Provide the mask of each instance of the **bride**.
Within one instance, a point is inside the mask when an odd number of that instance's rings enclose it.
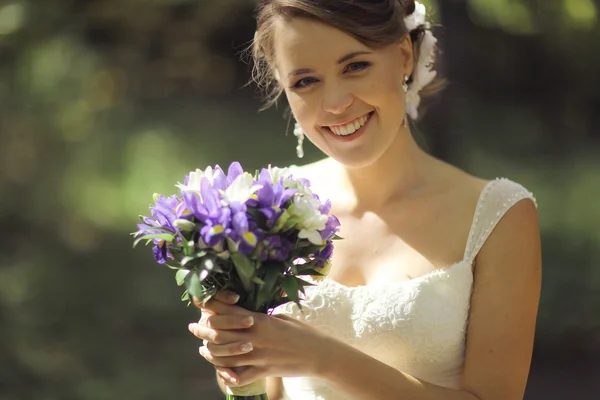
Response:
[[[220,387],[245,385],[268,376],[269,399],[404,399],[507,400],[523,398],[530,365],[541,282],[541,251],[535,198],[522,185],[505,178],[486,180],[475,177],[425,153],[412,137],[407,119],[417,118],[421,91],[434,85],[433,53],[436,41],[425,18],[425,6],[409,0],[262,0],[259,6],[254,44],[255,78],[270,91],[269,105],[284,93],[296,120],[300,155],[304,135],[329,157],[322,161],[298,168],[297,174],[311,180],[313,191],[333,202],[332,212],[340,219],[342,241],[337,242],[330,276],[308,289],[301,311],[293,302],[277,308],[273,315],[256,314],[235,306],[236,298],[230,293],[221,293],[202,308],[211,316],[189,326],[190,331],[205,342],[199,353],[216,367]]]

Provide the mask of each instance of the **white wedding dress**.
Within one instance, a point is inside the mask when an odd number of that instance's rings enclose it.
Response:
[[[301,320],[332,336],[401,371],[428,382],[450,388],[458,388],[463,367],[465,351],[465,338],[473,279],[472,269],[473,261],[493,229],[507,211],[520,200],[530,199],[537,205],[534,196],[521,185],[505,178],[498,178],[489,182],[481,192],[464,253],[463,259],[446,268],[437,270],[411,280],[356,287],[348,287],[327,278],[315,286],[307,287],[302,313],[294,302],[276,308],[274,314],[285,314]],[[301,377],[297,378],[282,378],[287,400],[348,400],[348,396],[337,393],[319,379]]]

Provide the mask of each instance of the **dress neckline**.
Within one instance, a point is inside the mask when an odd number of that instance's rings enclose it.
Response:
[[[471,241],[471,237],[473,233],[479,212],[482,206],[484,200],[492,185],[502,179],[498,177],[487,182],[480,192],[478,200],[474,211],[465,251],[462,259],[444,267],[435,269],[429,272],[411,279],[400,281],[376,283],[372,283],[363,285],[347,286],[328,277],[327,277],[320,283],[330,283],[340,287],[348,291],[362,290],[370,288],[384,287],[407,286],[423,281],[428,281],[433,277],[451,273],[458,268],[455,267],[462,265],[472,266],[472,261],[468,260],[467,255],[467,251]]]

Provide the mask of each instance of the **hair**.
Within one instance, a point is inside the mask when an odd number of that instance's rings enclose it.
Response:
[[[252,80],[266,93],[266,102],[260,110],[264,110],[276,104],[284,89],[275,75],[274,37],[277,18],[305,18],[318,21],[338,29],[350,35],[366,46],[377,50],[398,42],[408,34],[412,42],[415,62],[419,59],[419,50],[425,31],[425,25],[408,32],[403,19],[415,11],[415,0],[260,0],[256,12],[257,28],[254,39],[250,48],[253,60]],[[441,89],[444,84],[434,80],[419,93],[423,95],[428,95]],[[410,76],[408,82],[413,82]]]

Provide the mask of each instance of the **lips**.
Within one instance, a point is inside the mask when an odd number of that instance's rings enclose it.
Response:
[[[349,123],[336,125],[324,126],[323,128],[328,135],[336,140],[336,141],[347,142],[353,141],[361,137],[367,128],[375,112],[373,111],[367,114],[349,121]]]
[[[339,136],[345,136],[350,135],[357,131],[364,126],[372,114],[372,113],[365,114],[359,117],[351,119],[347,122],[340,124],[334,124],[326,126],[331,132]]]

